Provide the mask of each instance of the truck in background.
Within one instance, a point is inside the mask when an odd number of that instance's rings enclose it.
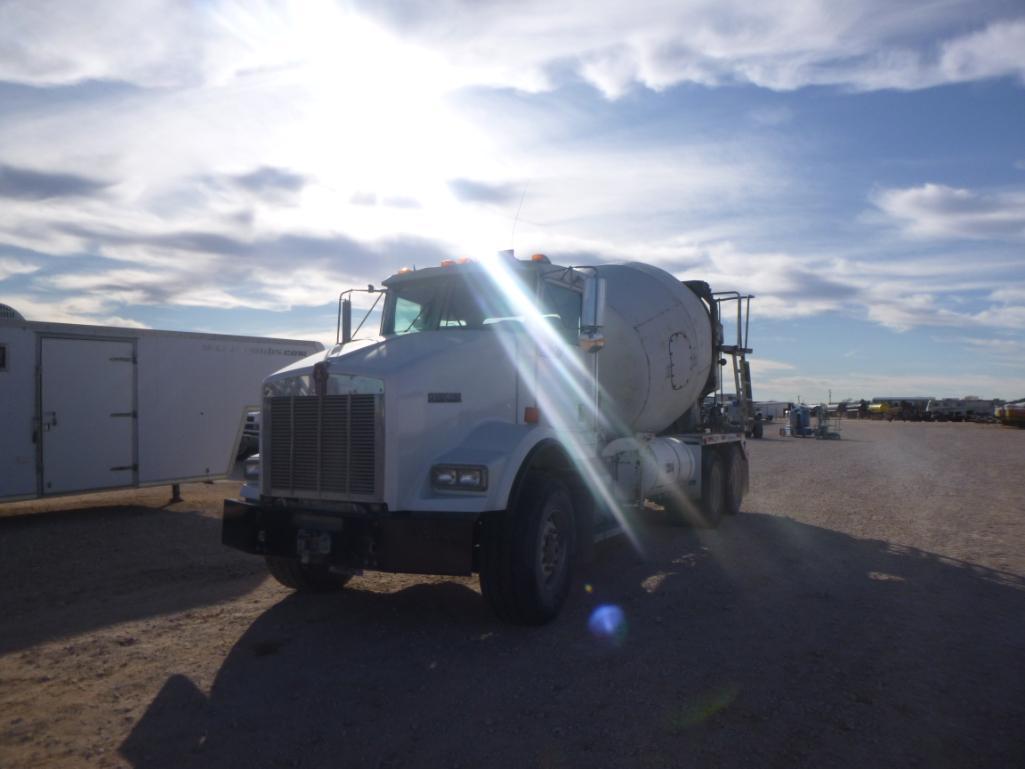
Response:
[[[339,344],[275,373],[264,381],[259,461],[253,461],[241,499],[225,501],[221,534],[226,545],[265,557],[271,574],[287,587],[313,591],[338,589],[362,569],[445,575],[479,574],[483,596],[499,616],[514,623],[539,624],[556,617],[569,591],[575,563],[590,556],[594,541],[623,532],[632,538],[636,516],[649,501],[664,506],[675,519],[711,528],[739,509],[748,485],[748,459],[743,425],[723,426],[700,408],[706,395],[721,389],[720,371],[729,356],[750,390],[746,316],[737,326],[737,343],[723,342],[722,304],[736,301],[746,315],[750,297],[714,293],[704,281],[681,282],[663,270],[641,263],[562,267],[539,255],[520,261],[507,252],[480,262],[446,260],[440,267],[401,271],[368,292],[383,306],[379,333],[369,339],[351,340],[351,290],[340,297]]]
[[[1005,426],[1013,426],[1025,429],[1025,399],[1021,400],[1005,403],[994,408],[994,418],[1001,424]]]
[[[320,342],[27,321],[8,309],[0,319],[0,502],[119,488],[159,485],[226,477],[234,466],[246,411],[260,404],[260,381],[273,371],[324,349]]]

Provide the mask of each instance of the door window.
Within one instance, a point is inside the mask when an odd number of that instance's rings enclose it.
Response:
[[[542,314],[554,324],[568,341],[574,343],[579,333],[582,308],[582,295],[570,288],[553,282],[543,282],[541,295]]]

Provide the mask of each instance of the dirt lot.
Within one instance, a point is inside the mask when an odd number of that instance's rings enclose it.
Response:
[[[1025,767],[1025,431],[985,425],[846,423],[842,442],[775,438],[753,443],[752,490],[741,515],[713,533],[671,528],[654,519],[642,523],[643,557],[621,539],[604,544],[595,563],[584,569],[561,619],[541,629],[511,628],[495,621],[480,600],[475,580],[367,575],[336,597],[297,597],[266,579],[262,562],[219,546],[219,499],[234,494],[235,484],[186,486],[185,502],[166,506],[167,488],[0,506],[0,766],[181,767],[821,767]],[[599,603],[621,607],[626,625],[613,639],[591,636],[587,619]]]

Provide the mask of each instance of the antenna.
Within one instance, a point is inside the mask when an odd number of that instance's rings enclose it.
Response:
[[[531,180],[528,180],[524,186],[514,220],[512,227],[510,247],[514,249],[515,243],[515,234],[516,228],[525,197]]]

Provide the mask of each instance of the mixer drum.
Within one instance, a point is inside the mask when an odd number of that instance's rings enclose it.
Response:
[[[601,266],[597,273],[606,279],[607,289],[604,333],[607,343],[598,360],[598,379],[602,388],[601,409],[608,418],[611,433],[623,435],[638,432],[658,432],[666,428],[697,401],[708,378],[713,361],[712,325],[708,310],[702,300],[672,275],[656,267],[639,263]]]

